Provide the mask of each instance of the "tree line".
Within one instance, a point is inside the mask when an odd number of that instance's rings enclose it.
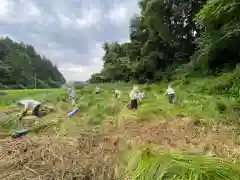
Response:
[[[51,61],[44,56],[41,56],[37,53],[32,45],[27,45],[23,43],[14,42],[9,37],[5,37],[0,39],[0,89],[14,89],[33,88],[37,87],[38,88],[56,88],[61,86],[65,81],[63,76],[59,71],[57,67],[51,63]]]
[[[185,74],[192,74],[200,76],[213,75],[218,75],[222,73],[232,71],[240,61],[239,41],[240,39],[240,6],[239,2],[232,0],[225,1],[221,0],[140,0],[138,4],[141,10],[140,15],[136,15],[131,18],[129,25],[130,34],[129,35],[130,42],[120,44],[117,42],[104,42],[103,47],[105,53],[102,59],[104,63],[102,71],[99,73],[93,74],[89,80],[91,83],[138,80],[143,79],[148,79],[154,81],[173,77],[181,72]]]

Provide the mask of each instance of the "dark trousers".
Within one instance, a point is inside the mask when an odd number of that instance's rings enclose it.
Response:
[[[172,104],[174,103],[174,96],[175,98],[174,94],[169,94],[168,97],[169,103]]]
[[[33,109],[32,114],[33,115],[34,115],[38,117],[40,116],[40,105],[38,105]]]
[[[130,108],[133,109],[137,109],[138,108],[138,104],[137,99],[133,99],[135,100],[131,100],[130,104]]]

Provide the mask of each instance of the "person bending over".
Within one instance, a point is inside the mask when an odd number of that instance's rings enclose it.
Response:
[[[38,101],[31,99],[27,99],[25,100],[21,100],[16,103],[19,105],[23,105],[24,107],[24,109],[21,114],[20,119],[27,114],[27,113],[30,109],[32,111],[32,115],[39,117],[40,117],[40,109],[41,103]]]

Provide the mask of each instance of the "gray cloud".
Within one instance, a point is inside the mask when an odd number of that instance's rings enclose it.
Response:
[[[129,27],[128,26],[129,20],[135,13],[139,13],[139,9],[137,4],[137,0],[65,0],[1,0],[0,11],[0,35],[7,35],[14,40],[23,42],[34,46],[38,52],[46,56],[55,64],[59,67],[67,79],[87,79],[90,74],[101,69],[102,64],[100,59],[103,53],[101,48],[101,44],[106,41],[118,41],[127,40]]]

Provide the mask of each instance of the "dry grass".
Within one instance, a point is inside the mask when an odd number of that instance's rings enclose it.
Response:
[[[108,133],[109,137],[113,137],[119,139],[126,140],[129,147],[137,149],[136,148],[147,145],[151,145],[157,150],[169,152],[186,152],[196,154],[205,154],[213,156],[224,157],[235,159],[240,159],[240,148],[239,139],[233,131],[233,127],[229,127],[221,125],[216,125],[211,127],[202,125],[198,123],[195,119],[185,118],[180,119],[171,121],[163,122],[144,122],[128,121],[122,126],[115,129],[115,128],[108,130],[109,134]]]
[[[212,129],[200,125],[195,121],[187,119],[182,119],[169,122],[160,123],[152,122],[153,123],[131,121],[125,122],[122,126],[118,127],[113,125],[111,130],[110,124],[107,124],[108,127],[104,133],[93,133],[91,132],[79,133],[77,138],[70,137],[41,135],[30,138],[26,136],[18,139],[13,139],[9,138],[1,140],[0,143],[3,147],[3,151],[0,154],[0,180],[14,180],[19,178],[37,180],[81,180],[110,180],[119,179],[121,173],[119,165],[120,161],[120,154],[128,148],[136,148],[143,145],[150,144],[157,149],[163,151],[182,151],[195,152],[201,153],[207,150],[203,148],[209,147],[211,151],[218,152],[217,156],[229,156],[233,158],[239,156],[238,145],[233,143],[231,129],[219,126]]]
[[[13,140],[9,139],[1,140],[4,147],[4,152],[0,154],[0,178],[4,180],[20,179],[17,177],[23,177],[23,179],[64,179],[69,180],[76,179],[116,179],[120,173],[118,169],[119,161],[119,147],[125,150],[128,148],[136,148],[150,143],[156,150],[175,152],[184,151],[204,154],[208,153],[219,156],[235,158],[239,158],[239,145],[235,143],[237,139],[232,131],[232,128],[223,126],[207,127],[203,126],[196,121],[188,118],[182,118],[178,120],[162,122],[148,122],[128,121],[123,121],[117,124],[109,123],[115,121],[104,121],[107,127],[103,128],[105,134],[86,134],[78,133],[77,138],[55,137],[52,132],[50,137],[44,136],[40,136],[41,132],[47,132],[44,128],[49,128],[49,123],[53,123],[54,126],[61,122],[61,119],[55,117],[56,115],[63,114],[66,112],[58,108],[58,112],[52,114],[51,117],[46,117],[37,125],[32,125],[31,131],[39,133],[39,138],[36,137],[31,139],[25,138]],[[22,123],[26,122],[28,126],[34,122],[27,118],[22,121]],[[68,123],[77,121],[77,116],[76,119],[71,119]],[[66,122],[61,125],[65,128]],[[123,118],[130,117],[128,113],[128,116]]]
[[[116,162],[118,161],[117,156],[117,148],[100,136],[82,134],[82,136],[76,139],[64,137],[50,137],[46,136],[31,138],[32,139],[25,137],[13,140],[11,139],[6,139],[1,141],[3,148],[3,152],[0,153],[0,179],[3,180],[29,179],[34,180],[71,180],[86,179],[110,180],[116,179]]]

